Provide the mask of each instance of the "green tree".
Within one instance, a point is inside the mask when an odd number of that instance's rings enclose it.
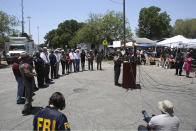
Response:
[[[103,18],[101,22],[101,31],[102,37],[106,39],[111,43],[115,40],[123,40],[123,31],[124,33],[123,26],[123,14],[121,12],[117,12],[117,13],[113,11],[111,11],[107,13],[103,16]],[[131,31],[130,26],[127,19],[125,20],[126,24],[126,30],[125,28],[126,36],[126,41],[130,41],[132,39],[132,35]]]
[[[175,25],[173,27],[172,35],[182,35],[188,38],[196,38],[196,19],[185,19],[187,20],[178,19],[177,21],[176,19]]]
[[[90,14],[88,19],[86,25],[77,32],[75,39],[78,43],[87,43],[92,45],[95,47],[99,45],[105,39],[110,43],[115,40],[123,40],[123,17],[122,13],[119,12],[117,13],[113,11],[109,11],[111,12],[107,12],[105,15],[101,14]],[[126,37],[127,41],[130,40],[131,40],[132,35],[131,30],[129,24],[126,19]]]
[[[52,47],[56,44],[52,43],[54,42],[53,38],[58,35],[57,34],[57,33],[56,29],[54,29],[50,31],[45,35],[44,39],[47,41],[45,41],[45,45],[49,44],[49,47]]]
[[[66,44],[67,45],[68,45],[75,35],[78,30],[82,27],[84,23],[79,23],[75,20],[68,20],[64,21],[65,22],[59,24],[57,29],[55,29],[47,33],[44,38],[46,39],[45,43],[49,43],[49,47],[55,48],[60,47],[64,48]],[[75,46],[74,44],[73,46]]]
[[[155,40],[170,36],[171,28],[172,30],[170,23],[171,20],[169,15],[165,12],[160,13],[161,9],[158,7],[152,6],[148,8],[143,8],[140,10],[139,19],[138,28],[136,32],[137,36],[140,37],[144,37]]]
[[[0,42],[4,42],[3,43],[7,40],[8,40],[7,36],[10,35],[17,35],[15,34],[19,32],[15,29],[13,28],[19,25],[19,21],[18,20],[15,16],[9,15],[6,13],[2,11],[0,11]]]

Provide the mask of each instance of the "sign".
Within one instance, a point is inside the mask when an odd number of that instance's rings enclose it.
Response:
[[[108,41],[106,40],[105,40],[101,43],[105,46],[106,45],[108,45]]]
[[[113,41],[113,48],[117,48],[121,47],[121,41]]]

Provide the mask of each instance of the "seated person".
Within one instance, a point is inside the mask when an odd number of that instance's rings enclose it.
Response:
[[[150,121],[147,125],[148,129],[150,129],[158,131],[178,131],[179,127],[179,118],[174,115],[173,108],[173,104],[168,100],[163,100],[165,101],[160,101],[158,104],[158,106],[160,110],[162,113],[162,114],[152,117]]]
[[[33,125],[34,130],[66,130],[70,130],[69,124],[67,118],[64,114],[57,110],[63,110],[65,107],[65,100],[63,95],[59,92],[55,92],[55,94],[54,92],[50,98],[49,102],[49,106],[46,107],[40,111],[34,116]]]

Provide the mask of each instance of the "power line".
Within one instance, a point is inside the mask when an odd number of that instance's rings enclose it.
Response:
[[[122,2],[118,2],[114,0],[108,0],[111,2],[116,4],[120,4],[121,6]]]

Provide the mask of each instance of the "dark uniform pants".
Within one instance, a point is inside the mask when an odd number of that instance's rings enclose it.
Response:
[[[58,77],[57,76],[56,71],[56,65],[51,64],[51,79],[54,78]]]
[[[118,82],[120,74],[121,71],[120,66],[115,66],[114,69],[114,78],[115,84],[118,84]]]
[[[179,63],[176,63],[175,67],[176,65],[176,75],[179,75],[177,74],[181,75],[182,73],[182,68],[183,64]]]
[[[100,70],[98,69],[102,70],[101,64],[102,64],[100,60],[98,63],[97,61],[97,70]]]
[[[85,61],[81,61],[82,72],[83,71],[85,70]]]
[[[44,82],[44,69],[40,70],[37,69],[36,71],[37,73],[37,77],[38,87],[39,87],[43,86]]]
[[[61,61],[62,70],[62,74],[65,74],[65,62],[63,61]]]
[[[50,68],[49,64],[45,64],[44,73],[45,84],[46,83],[50,82],[49,81],[49,74]]]
[[[93,70],[93,60],[88,60],[88,68],[89,70]]]
[[[33,87],[34,86],[33,79],[34,78],[23,78],[23,83],[25,87],[25,95],[26,103],[25,103],[23,111],[30,111],[32,104],[31,105],[32,101]]]

